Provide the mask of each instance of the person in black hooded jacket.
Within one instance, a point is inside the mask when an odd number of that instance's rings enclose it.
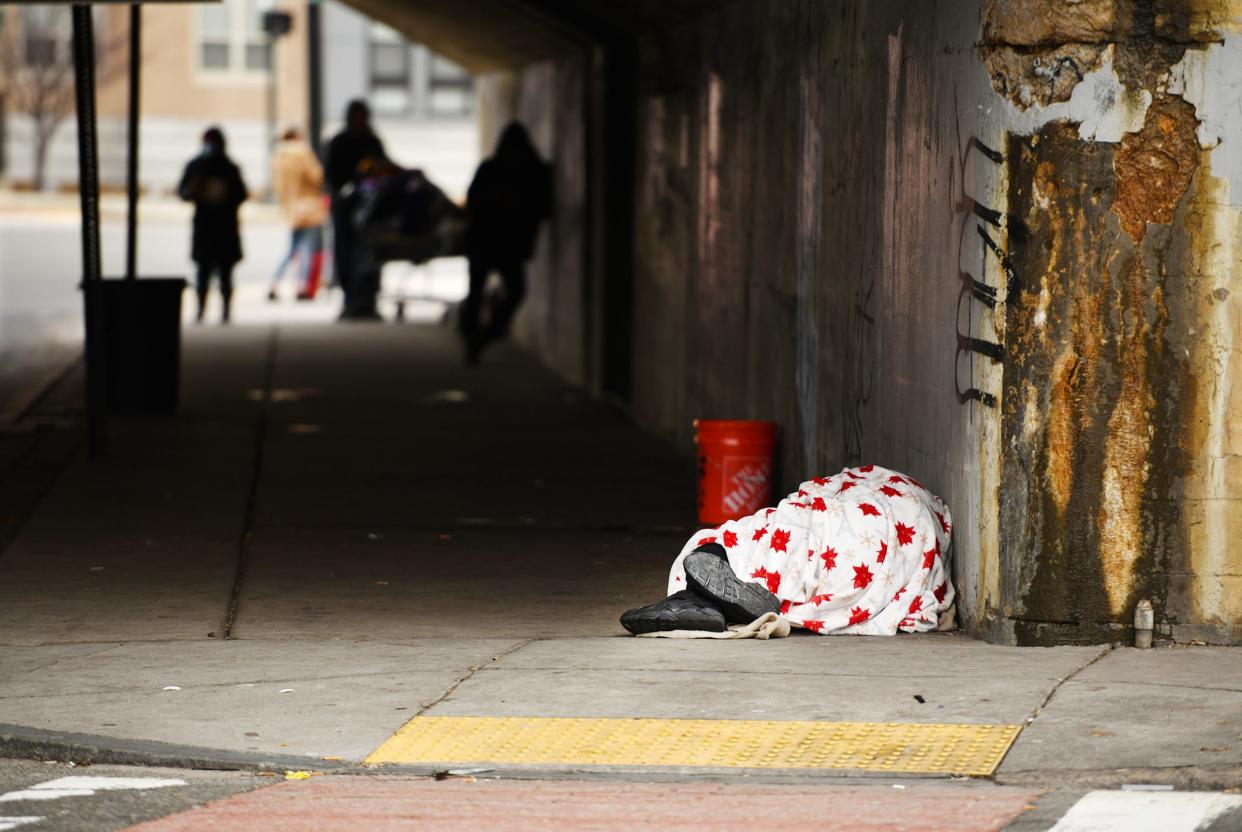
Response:
[[[524,297],[526,285],[525,263],[533,253],[539,225],[552,211],[552,183],[551,166],[540,159],[525,128],[514,121],[503,132],[494,155],[480,165],[469,189],[467,199],[466,251],[469,261],[469,294],[461,306],[459,326],[466,344],[467,360],[475,364],[485,344],[507,334],[513,316]],[[485,285],[491,272],[498,272],[503,282],[503,294],[490,310],[490,318],[484,328],[480,323]]]
[[[218,275],[223,302],[222,322],[227,323],[230,318],[232,291],[232,271],[243,256],[238,221],[239,208],[249,195],[237,165],[226,155],[224,135],[218,127],[211,127],[203,134],[203,150],[186,167],[178,188],[181,199],[194,203],[191,256],[197,266],[196,284],[198,305],[196,319],[203,321],[205,303],[212,274]]]

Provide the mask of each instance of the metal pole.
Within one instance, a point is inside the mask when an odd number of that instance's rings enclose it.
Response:
[[[79,161],[79,185],[81,213],[85,339],[88,458],[97,461],[106,455],[106,382],[102,316],[103,310],[98,193],[98,154],[96,129],[94,40],[91,5],[75,4],[73,8],[73,46]]]
[[[140,87],[141,53],[141,29],[142,7],[136,3],[130,7],[130,43],[127,184],[128,205],[127,220],[126,277],[129,281],[137,278],[137,231],[139,147]]]
[[[308,92],[309,96],[308,107],[308,136],[310,144],[316,155],[320,154],[322,125],[321,20],[321,3],[317,0],[309,0],[307,9],[308,17]]]

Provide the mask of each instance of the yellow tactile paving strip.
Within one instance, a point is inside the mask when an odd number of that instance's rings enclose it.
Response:
[[[656,719],[442,717],[413,718],[365,760],[369,764],[470,763],[824,769],[986,776],[996,769],[1021,729],[1015,725],[942,724]]]

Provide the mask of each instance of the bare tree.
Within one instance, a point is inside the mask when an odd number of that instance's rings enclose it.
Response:
[[[71,27],[68,7],[59,6],[19,7],[10,10],[0,22],[0,95],[11,112],[23,114],[31,119],[33,134],[33,188],[43,191],[48,150],[59,127],[74,110],[74,69],[71,44]],[[108,60],[119,44],[114,43],[109,48],[102,39],[97,42],[97,74],[104,77],[113,62]]]

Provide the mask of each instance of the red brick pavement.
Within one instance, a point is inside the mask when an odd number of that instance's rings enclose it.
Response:
[[[1027,808],[1038,792],[983,783],[906,782],[903,790],[891,785],[755,785],[739,783],[646,783],[579,781],[450,780],[439,782],[427,778],[341,775],[316,777],[306,781],[283,782],[131,828],[135,832],[197,832],[347,830],[540,830],[557,828],[563,832],[651,829],[678,831],[781,829],[835,829],[865,832],[900,830],[954,830],[958,832],[989,832],[1000,829]]]

